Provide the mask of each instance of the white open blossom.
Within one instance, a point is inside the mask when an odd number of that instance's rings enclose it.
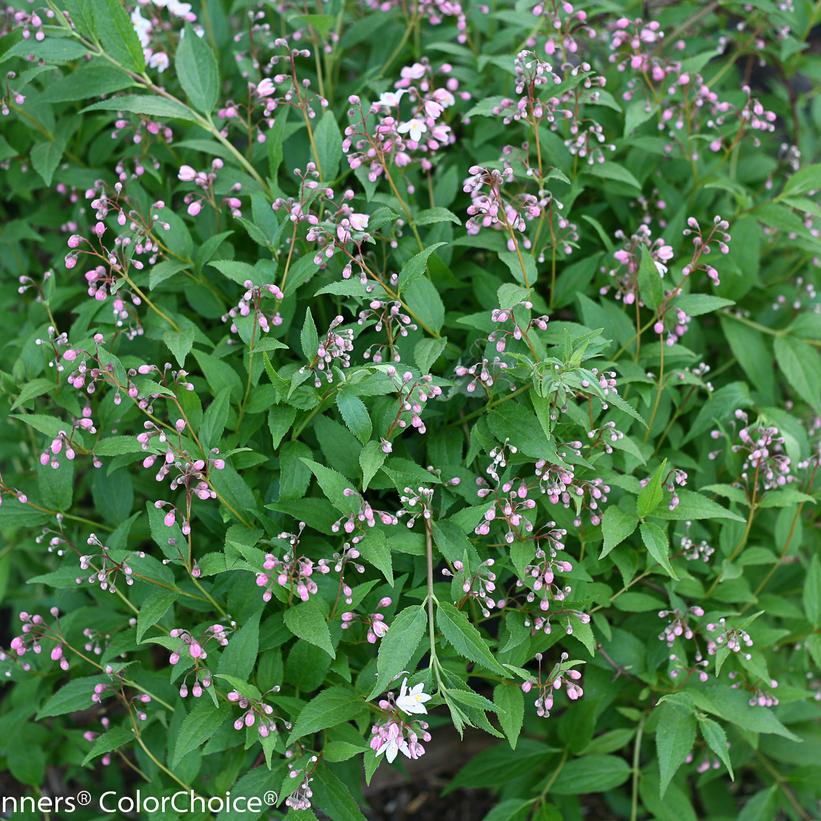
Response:
[[[426,714],[427,710],[424,704],[431,699],[431,695],[424,693],[424,683],[417,684],[409,690],[407,678],[405,678],[402,683],[399,695],[396,699],[396,704],[399,709],[408,714]]]

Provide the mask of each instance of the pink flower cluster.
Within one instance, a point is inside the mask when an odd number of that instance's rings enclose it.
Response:
[[[224,166],[223,160],[217,157],[211,162],[211,171],[198,171],[189,165],[184,164],[179,168],[178,179],[182,182],[191,183],[203,193],[190,192],[185,195],[184,200],[187,212],[191,217],[199,216],[204,204],[210,205],[218,214],[221,209],[217,201],[214,189],[218,173]],[[224,197],[222,202],[234,217],[242,217],[241,200],[235,195],[241,191],[241,183],[237,182],[231,186],[231,195]]]
[[[50,465],[52,469],[57,469],[61,466],[58,458],[62,453],[68,461],[73,461],[76,457],[74,434],[78,429],[94,435],[97,431],[92,418],[92,408],[87,405],[83,408],[81,417],[73,421],[70,434],[61,429],[52,440],[49,446],[40,456],[40,464],[44,466]]]
[[[669,610],[663,610],[658,613],[659,618],[668,620],[659,636],[659,640],[667,642],[668,647],[672,647],[676,640],[680,638],[687,640],[693,639],[694,633],[688,622],[688,615],[699,617],[704,616],[704,610],[699,606],[691,606],[685,612],[679,609]]]
[[[246,280],[243,284],[246,290],[236,307],[231,308],[222,318],[223,322],[230,322],[230,331],[235,334],[239,333],[237,322],[238,316],[243,318],[253,316],[253,324],[264,333],[269,333],[272,326],[278,326],[282,324],[283,320],[278,310],[273,313],[269,319],[263,309],[262,301],[267,297],[274,297],[278,302],[284,299],[284,294],[278,286],[273,284],[256,285],[250,280]]]
[[[297,555],[305,523],[301,522],[297,533],[281,532],[277,538],[288,542],[289,546],[280,559],[272,553],[266,553],[262,571],[256,574],[256,586],[264,588],[263,601],[268,602],[272,599],[274,583],[280,587],[287,589],[290,596],[295,593],[301,601],[306,601],[318,592],[318,588],[313,578],[314,573],[327,574],[330,570],[327,560],[321,559],[317,562],[303,555]]]
[[[264,739],[278,731],[278,720],[285,730],[290,730],[292,725],[287,721],[274,718],[274,708],[264,701],[264,696],[257,698],[250,697],[242,694],[236,690],[230,690],[227,695],[228,701],[236,705],[245,712],[233,722],[234,729],[241,732],[247,728],[256,727],[259,736]],[[268,692],[280,692],[278,686]]]
[[[543,655],[539,652],[535,657],[538,663],[538,677],[524,682],[521,686],[522,691],[527,694],[536,688],[538,694],[534,703],[538,717],[548,717],[554,705],[554,691],[558,692],[564,687],[567,697],[572,701],[578,700],[583,694],[583,690],[577,682],[581,679],[581,673],[572,666],[576,662],[568,662],[569,657],[567,653],[562,653],[560,661],[555,664],[549,673],[543,677],[542,670]]]
[[[367,643],[374,644],[388,633],[389,626],[385,620],[384,614],[378,611],[387,608],[392,604],[392,599],[386,596],[380,599],[376,606],[377,611],[363,616],[350,611],[342,612],[341,617],[341,626],[343,630],[349,630],[357,621],[365,626]]]
[[[391,164],[403,169],[416,162],[425,173],[433,169],[432,156],[438,151],[454,143],[455,137],[451,128],[442,118],[447,109],[455,105],[459,82],[451,75],[452,67],[445,63],[435,71],[427,60],[400,69],[400,80],[395,83],[395,90],[384,92],[367,110],[358,96],[350,97],[349,122],[342,145],[351,168],[366,167],[369,181],[374,182],[390,171]],[[440,74],[445,76],[444,85],[437,85]]]
[[[359,312],[357,323],[362,326],[372,322],[374,330],[378,333],[385,332],[386,338],[385,343],[373,344],[363,352],[363,357],[377,364],[387,360],[396,363],[402,360],[396,344],[398,339],[407,337],[411,331],[417,330],[417,325],[413,323],[411,317],[402,311],[402,302],[394,300],[372,299],[365,308]]]
[[[19,613],[19,619],[22,624],[21,635],[14,637],[10,644],[10,648],[18,657],[22,657],[29,652],[39,656],[43,651],[43,639],[47,640],[53,644],[49,654],[51,660],[58,663],[63,672],[68,670],[70,665],[64,654],[64,643],[60,629],[59,617],[60,613],[58,607],[52,607],[49,612],[57,625],[50,628],[39,614],[30,614],[24,610]],[[31,666],[23,662],[23,670],[28,671]]]

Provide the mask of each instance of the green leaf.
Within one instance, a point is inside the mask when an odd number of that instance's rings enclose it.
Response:
[[[448,209],[443,207],[433,207],[420,212],[415,218],[416,226],[434,224],[442,222],[450,222],[460,226],[462,225],[461,219]]]
[[[697,519],[726,519],[740,522],[744,522],[745,518],[731,511],[699,493],[678,488],[679,505],[671,511],[665,505],[653,512],[654,517],[666,520],[685,521]]]
[[[199,37],[190,24],[186,23],[177,48],[175,60],[175,69],[181,85],[193,107],[206,114],[210,113],[216,104],[219,94],[219,73],[216,58],[205,36]]]
[[[761,790],[751,797],[745,804],[737,817],[737,821],[771,821],[778,816],[778,804],[779,786],[774,783],[771,787]]]
[[[284,621],[289,630],[296,636],[324,650],[331,658],[335,658],[336,654],[332,642],[326,618],[318,602],[314,598],[300,604],[290,607],[284,611]]]
[[[447,338],[443,337],[439,338],[426,338],[418,342],[414,349],[414,359],[418,368],[423,375],[429,373],[432,366],[444,351],[447,345]]]
[[[363,538],[357,546],[363,559],[378,569],[383,574],[390,585],[394,586],[394,579],[391,552],[385,533],[377,528],[369,528]]]
[[[195,706],[182,722],[175,743],[170,765],[175,768],[185,757],[205,743],[231,716],[231,710],[227,704],[217,706],[209,699],[202,698]]]
[[[721,725],[709,718],[699,715],[698,720],[699,728],[702,736],[707,744],[725,766],[732,780],[734,780],[734,775],[729,752],[729,746],[726,734]]]
[[[775,340],[774,346],[777,363],[790,385],[801,398],[813,409],[817,409],[821,404],[821,358],[816,350],[807,343],[788,336],[778,336]]]
[[[325,765],[320,765],[315,771],[312,785],[313,795],[312,801],[327,817],[337,821],[366,821],[365,817],[360,810],[349,786],[341,780]]]
[[[440,602],[437,607],[437,625],[446,639],[454,648],[459,655],[484,667],[488,670],[508,678],[510,674],[496,659],[485,641],[476,627],[471,623],[466,614],[447,602]]]
[[[387,456],[384,452],[380,443],[375,441],[369,441],[360,452],[359,457],[359,462],[363,477],[363,491],[366,490],[371,480],[379,469],[384,463]]]
[[[590,793],[605,792],[614,789],[622,784],[630,777],[630,768],[623,758],[610,755],[590,755],[568,761],[557,776],[551,788],[552,793],[558,795],[582,795]]]
[[[732,723],[748,732],[778,735],[797,742],[800,738],[785,727],[771,710],[763,708],[751,708],[748,702],[748,695],[742,690],[731,688],[725,684],[711,683],[695,690],[687,690],[696,707],[720,718]]]
[[[218,391],[209,405],[203,417],[199,432],[199,437],[204,447],[208,448],[217,446],[223,433],[228,418],[232,391],[230,387],[225,387]]]
[[[655,511],[657,507],[661,504],[663,497],[663,483],[667,468],[667,460],[664,459],[647,483],[640,491],[637,501],[637,514],[642,521],[646,516]]]
[[[660,774],[660,794],[662,798],[671,780],[693,747],[696,731],[696,722],[692,713],[680,706],[670,703],[662,703],[656,710],[658,721],[656,733],[656,744]]]
[[[305,320],[301,331],[300,338],[302,352],[310,364],[317,355],[317,350],[319,346],[319,338],[317,330],[310,308],[307,308],[306,313]]]
[[[396,676],[402,672],[414,653],[424,634],[427,624],[427,616],[424,607],[420,605],[412,605],[400,612],[393,620],[385,637],[380,641],[377,659],[377,679],[368,697],[369,701],[384,691],[386,687]]]
[[[806,577],[803,590],[803,599],[804,609],[808,619],[812,625],[817,626],[821,623],[821,560],[816,552],[812,559]]]
[[[112,57],[126,69],[140,75],[146,70],[143,52],[133,24],[121,0],[94,0],[94,23],[97,35],[106,53]]]
[[[752,385],[767,397],[775,397],[775,381],[772,356],[762,334],[754,329],[740,323],[732,318],[721,316],[720,321],[722,330],[733,354],[751,381]]]
[[[362,714],[365,710],[363,703],[351,688],[340,686],[333,686],[324,690],[311,700],[302,710],[297,717],[286,744],[290,745],[296,740],[310,734],[330,728],[353,719]]]
[[[330,182],[335,179],[338,173],[340,161],[342,157],[342,136],[334,115],[330,110],[326,110],[323,114],[314,130],[314,134],[322,180]]]
[[[147,630],[162,618],[179,596],[176,592],[163,589],[156,589],[150,593],[142,603],[137,617],[136,634],[137,643],[141,642]]]
[[[73,679],[55,692],[38,712],[36,717],[38,721],[44,718],[59,716],[72,712],[89,710],[92,703],[91,698],[95,685],[100,682],[100,675]]]
[[[521,253],[521,255],[512,251],[503,251],[498,254],[501,261],[506,265],[514,279],[520,284],[528,288],[534,286],[538,278],[538,272],[535,259],[531,253]]]
[[[602,518],[602,533],[604,538],[603,547],[599,558],[605,557],[618,545],[634,532],[638,523],[638,518],[633,514],[627,513],[614,505],[610,505],[606,510]]]
[[[524,715],[524,694],[518,684],[499,684],[494,688],[493,699],[498,711],[499,722],[512,749],[516,748],[518,739],[523,725]]]
[[[639,288],[642,300],[649,308],[655,310],[662,302],[664,298],[664,292],[661,275],[654,262],[650,252],[646,247],[642,246],[638,277]]]
[[[92,747],[86,755],[82,762],[83,767],[100,756],[113,751],[134,740],[134,736],[133,732],[130,728],[123,726],[119,726],[111,729],[96,737]]]
[[[35,145],[31,152],[31,158],[32,166],[47,185],[51,185],[54,173],[62,158],[66,143],[65,137],[57,137],[53,140],[41,142]]]
[[[230,637],[229,642],[223,651],[219,663],[218,672],[231,675],[240,679],[247,679],[253,671],[259,649],[259,623],[262,610],[249,617],[239,630]]]
[[[408,306],[413,313],[415,319],[423,323],[434,332],[438,332],[443,326],[445,314],[445,308],[439,292],[429,279],[425,277],[418,277],[403,289],[404,297]]]
[[[691,317],[703,315],[735,304],[733,300],[706,294],[686,294],[677,298],[675,305],[683,310]],[[722,327],[724,327],[724,323],[722,318]]]
[[[326,467],[310,459],[302,458],[301,460],[313,473],[324,495],[341,513],[350,515],[358,512],[360,508],[360,496],[355,493],[351,495],[345,493],[353,489],[353,483],[337,471]]]
[[[632,173],[622,166],[613,162],[607,162],[586,167],[583,172],[602,179],[615,181],[629,187],[637,190],[641,190],[641,185]]]
[[[77,101],[90,98],[97,98],[135,85],[133,80],[125,74],[114,71],[109,63],[102,59],[96,59],[86,64],[81,66],[75,71],[49,83],[41,98],[45,102],[58,102]]]
[[[446,243],[441,242],[432,244],[416,254],[402,266],[399,276],[399,289],[401,290],[412,284],[415,280],[424,275],[427,267],[429,257],[439,248],[445,245]]]
[[[670,564],[669,555],[669,542],[666,530],[657,524],[650,522],[642,522],[640,526],[640,531],[643,543],[652,557],[674,580],[679,578]]]
[[[195,332],[193,326],[186,326],[178,332],[166,331],[163,334],[163,340],[174,356],[179,366],[184,367],[186,357],[191,350],[193,344]]]
[[[101,111],[122,111],[154,117],[185,120],[193,123],[194,118],[189,108],[181,103],[156,95],[122,95],[98,102],[84,108],[82,112]]]
[[[341,390],[336,397],[336,403],[345,424],[362,444],[368,443],[372,432],[372,423],[366,407],[360,398],[349,391]]]

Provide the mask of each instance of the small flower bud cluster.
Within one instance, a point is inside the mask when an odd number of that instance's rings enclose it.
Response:
[[[554,705],[554,691],[559,691],[564,687],[567,697],[572,701],[578,700],[583,694],[583,690],[577,682],[581,679],[581,672],[572,667],[578,662],[568,662],[569,657],[567,653],[562,653],[560,661],[554,665],[550,672],[543,677],[542,670],[542,654],[538,653],[536,657],[538,664],[538,677],[524,682],[521,686],[522,691],[527,694],[536,688],[538,694],[534,703],[538,717],[548,717]]]
[[[473,531],[480,536],[489,535],[491,525],[498,517],[505,530],[504,539],[509,544],[527,537],[533,530],[534,525],[527,516],[527,512],[535,510],[537,501],[529,497],[530,490],[524,480],[502,482],[495,490],[495,497],[483,515],[483,519]],[[481,499],[494,492],[486,484],[482,478],[478,478],[476,483],[480,485],[477,494]]]
[[[21,611],[18,616],[22,626],[20,635],[13,638],[10,644],[10,648],[20,658],[31,652],[35,655],[40,655],[44,650],[43,641],[48,641],[52,646],[49,652],[49,656],[52,661],[59,663],[60,670],[67,671],[70,665],[64,654],[64,646],[59,619],[60,613],[58,607],[52,607],[49,612],[55,622],[55,626],[49,627],[41,615]],[[23,663],[22,667],[25,672],[31,669],[29,663]]]
[[[488,335],[488,341],[494,345],[497,353],[502,354],[506,350],[508,339],[519,341],[526,337],[527,333],[533,329],[546,332],[549,318],[546,314],[531,318],[522,326],[516,312],[517,308],[521,309],[519,313],[531,311],[533,303],[526,299],[510,309],[495,308],[491,313],[491,320],[499,327]]]
[[[431,507],[435,489],[422,486],[417,488],[405,487],[400,497],[402,508],[397,514],[397,518],[401,519],[407,516],[406,526],[411,529],[419,517],[426,521],[431,519]]]
[[[331,323],[324,337],[320,340],[313,358],[309,364],[300,369],[301,374],[309,370],[314,375],[314,386],[318,388],[322,387],[322,376],[329,385],[335,380],[333,370],[335,366],[344,369],[349,367],[351,362],[350,355],[353,349],[353,330],[349,328],[338,329],[345,320],[340,314]]]
[[[133,709],[135,718],[139,721],[144,722],[148,720],[148,715],[145,709],[145,705],[150,704],[152,700],[151,696],[146,693],[138,691],[127,695],[122,670],[116,670],[111,664],[104,666],[103,672],[108,676],[107,680],[95,684],[91,696],[92,704],[102,704],[104,698],[112,696],[117,697],[130,713]]]
[[[179,690],[181,698],[187,698],[190,693],[195,698],[200,698],[205,690],[212,685],[212,673],[205,662],[208,657],[207,646],[212,643],[222,648],[228,644],[229,636],[235,626],[233,622],[229,628],[219,622],[210,626],[198,637],[184,629],[174,628],[169,633],[169,637],[177,641],[177,645],[169,657],[169,662],[173,667],[183,662],[187,667],[189,658],[193,663],[193,669],[186,672]],[[194,681],[189,691],[189,677]]]
[[[385,91],[367,110],[358,96],[349,97],[349,124],[346,128],[343,145],[351,170],[366,166],[369,181],[375,182],[383,175],[389,176],[392,164],[404,170],[416,162],[426,174],[433,169],[432,154],[455,142],[455,137],[449,125],[441,119],[447,109],[455,105],[459,81],[451,75],[452,67],[446,63],[435,71],[426,59],[402,68],[394,91]],[[437,85],[439,73],[446,76],[444,86]]]
[[[274,718],[274,708],[264,701],[265,694],[259,698],[253,698],[246,696],[236,690],[232,690],[227,693],[227,698],[230,703],[235,704],[245,712],[234,721],[233,726],[236,731],[242,731],[248,728],[255,727],[259,735],[263,739],[278,732],[278,725],[282,724],[283,729],[290,731],[292,725],[285,720]],[[278,693],[280,689],[277,685],[268,692]]]
[[[685,612],[679,609],[658,611],[659,618],[668,620],[659,636],[659,640],[667,642],[668,647],[672,647],[676,640],[680,638],[687,640],[693,639],[694,633],[688,622],[688,615],[699,617],[704,616],[704,610],[699,606],[691,606]]]
[[[694,217],[688,217],[687,222],[688,228],[683,230],[683,236],[692,236],[693,252],[691,261],[683,268],[682,273],[685,278],[701,270],[705,271],[708,277],[715,286],[720,284],[719,274],[715,267],[704,262],[701,257],[711,254],[714,248],[718,248],[720,254],[728,254],[731,237],[728,232],[729,222],[717,214],[708,233],[704,233],[698,220]]]
[[[90,434],[96,434],[97,430],[94,424],[91,407],[87,405],[83,408],[81,418],[73,420],[70,434],[61,429],[52,440],[48,448],[41,453],[39,463],[44,466],[49,466],[53,469],[59,469],[60,465],[59,456],[64,455],[66,460],[73,461],[76,457],[74,437],[76,431],[84,431]]]
[[[376,364],[380,364],[386,360],[396,363],[401,362],[401,357],[396,345],[397,340],[408,336],[410,332],[417,330],[417,325],[413,323],[411,317],[402,311],[402,303],[398,301],[391,301],[379,299],[372,299],[366,308],[359,312],[357,322],[361,327],[373,322],[373,329],[378,333],[385,332],[386,342],[372,345],[364,351],[363,356]]]
[[[384,525],[394,525],[398,524],[397,516],[382,510],[374,510],[364,497],[352,488],[344,488],[343,495],[348,498],[359,497],[360,503],[360,508],[358,512],[341,517],[332,524],[332,532],[337,533],[342,530],[347,534],[353,533],[358,523],[372,529],[377,524],[377,520]]]
[[[230,332],[238,335],[237,317],[246,317],[253,316],[254,327],[259,327],[263,333],[269,333],[272,326],[278,326],[282,324],[283,320],[278,310],[268,318],[263,310],[262,302],[265,297],[272,297],[279,301],[284,300],[284,294],[278,286],[273,284],[255,285],[250,279],[244,282],[245,291],[237,306],[230,309],[222,318],[223,322],[230,322]]]
[[[458,43],[463,44],[467,42],[467,21],[463,5],[459,0],[419,0],[413,11],[414,15],[418,15],[426,20],[430,25],[435,26],[441,25],[448,18],[455,18],[457,34],[456,39]],[[397,8],[402,9],[403,13],[407,13],[407,7],[399,0],[365,0],[366,5],[372,10],[387,13]],[[406,26],[411,24],[406,21]]]
[[[514,173],[509,163],[505,162],[503,170],[491,169],[476,165],[469,167],[469,176],[463,183],[463,191],[471,196],[471,205],[467,208],[468,218],[465,226],[469,235],[478,235],[483,228],[507,232],[507,247],[510,252],[517,250],[517,234],[521,235],[521,243],[525,249],[530,249],[532,243],[525,233],[529,223],[541,216],[548,201],[544,196],[541,200],[528,192],[509,195],[503,192],[503,187],[513,181]]]
[[[491,615],[490,611],[496,607],[501,608],[505,607],[505,599],[496,600],[494,596],[496,589],[496,574],[493,569],[496,561],[492,558],[488,558],[477,565],[476,569],[469,569],[459,560],[453,562],[456,584],[461,583],[461,589],[466,599],[472,599],[476,600],[484,617],[488,619]],[[445,577],[454,575],[446,568],[441,572]]]
[[[198,171],[189,165],[184,164],[179,168],[178,179],[182,182],[192,184],[203,193],[189,192],[185,194],[184,201],[188,215],[197,218],[205,204],[210,205],[215,211],[219,212],[220,208],[215,195],[215,184],[217,180],[218,173],[224,166],[223,159],[216,158],[211,162],[211,171]],[[242,217],[241,200],[236,196],[242,189],[241,183],[237,182],[231,186],[231,194],[221,200],[234,217]]]
[[[657,21],[645,21],[639,18],[631,20],[625,17],[617,19],[612,30],[609,45],[610,50],[609,61],[617,66],[619,71],[624,72],[628,67],[638,73],[649,72],[655,82],[664,80],[665,72],[653,55],[665,35]]]
[[[459,365],[455,367],[455,375],[461,378],[470,377],[464,389],[469,394],[475,393],[480,387],[488,391],[494,385],[499,373],[508,369],[510,365],[498,356],[494,356],[492,361],[484,358],[470,366]]]
[[[697,542],[686,533],[680,537],[680,548],[685,559],[689,561],[700,561],[708,564],[715,551],[715,550],[708,542],[703,539]]]
[[[668,272],[668,264],[674,257],[673,248],[662,238],[653,239],[650,227],[642,223],[633,235],[627,237],[620,228],[615,234],[617,240],[621,241],[622,245],[614,254],[617,265],[611,269],[601,268],[612,281],[599,289],[600,294],[605,295],[613,288],[615,299],[623,301],[627,305],[632,305],[638,300],[641,306],[638,278],[643,252],[648,252],[660,278]]]
[[[392,604],[392,599],[386,596],[379,600],[376,606],[377,611],[364,615],[360,615],[350,611],[343,612],[341,616],[341,626],[343,630],[349,630],[355,623],[360,622],[365,626],[367,642],[373,645],[387,634],[389,627],[385,620],[384,614],[378,611],[388,607]]]
[[[398,407],[394,418],[386,431],[385,438],[389,443],[397,430],[402,431],[410,427],[422,435],[426,434],[427,428],[422,418],[422,414],[429,400],[439,398],[442,394],[442,389],[433,383],[433,377],[429,374],[417,377],[410,371],[406,371],[400,374],[393,365],[388,365],[385,372],[393,383],[398,399]]]
[[[566,0],[541,0],[532,9],[533,14],[544,19],[546,32],[544,47],[545,54],[549,57],[558,54],[562,57],[562,63],[568,63],[572,55],[578,55],[582,39],[595,40],[597,35],[595,30],[587,24],[588,14],[583,10],[575,10],[574,6]]]
[[[742,651],[754,645],[750,636],[744,629],[728,627],[725,618],[721,617],[717,623],[710,623],[706,625],[707,633],[714,634],[708,641],[707,650],[709,655],[713,656],[720,650],[725,648],[734,653],[742,653],[747,660],[751,660],[751,654]]]
[[[699,681],[703,683],[709,680],[709,676],[708,669],[710,665],[709,659],[704,658],[700,650],[695,650],[693,665],[689,665],[686,656],[680,656],[675,653],[671,653],[668,658],[671,664],[669,676],[674,681],[682,677],[689,677],[695,675]]]
[[[128,563],[127,558],[120,562],[116,561],[110,554],[109,548],[99,540],[95,533],[91,533],[87,539],[87,543],[93,551],[79,556],[80,569],[84,571],[92,570],[91,574],[85,579],[90,585],[98,583],[101,590],[113,593],[117,592],[116,584],[118,577],[122,577],[128,587],[134,584],[133,569]],[[80,585],[84,579],[79,576],[76,581]]]
[[[296,811],[306,811],[311,809],[311,800],[313,793],[310,785],[313,779],[312,774],[318,761],[318,757],[314,755],[310,757],[309,762],[313,767],[309,773],[307,769],[303,771],[296,768],[289,769],[289,778],[294,781],[299,780],[299,784],[297,788],[286,797],[285,804],[286,806]]]
[[[567,509],[573,507],[577,514],[573,522],[576,527],[581,525],[581,510],[589,510],[591,524],[598,526],[601,522],[601,506],[606,503],[610,488],[601,478],[583,479],[576,478],[574,465],[555,465],[543,460],[538,460],[535,465],[535,474],[538,478],[541,491],[546,495],[551,504],[560,504]],[[582,445],[575,442],[570,445]]]

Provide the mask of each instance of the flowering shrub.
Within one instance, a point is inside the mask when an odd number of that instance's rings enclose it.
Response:
[[[806,41],[820,17],[810,0],[725,0],[709,3],[501,3],[334,1],[316,5],[140,0],[11,0],[2,13],[0,156],[3,219],[0,510],[0,588],[4,618],[0,759],[20,792],[48,796],[90,785],[214,796],[277,794],[274,815],[362,819],[383,769],[400,766],[424,782],[429,752],[441,745],[436,783],[491,791],[491,818],[816,818],[821,595],[817,513],[821,396],[817,134],[819,57]]]

